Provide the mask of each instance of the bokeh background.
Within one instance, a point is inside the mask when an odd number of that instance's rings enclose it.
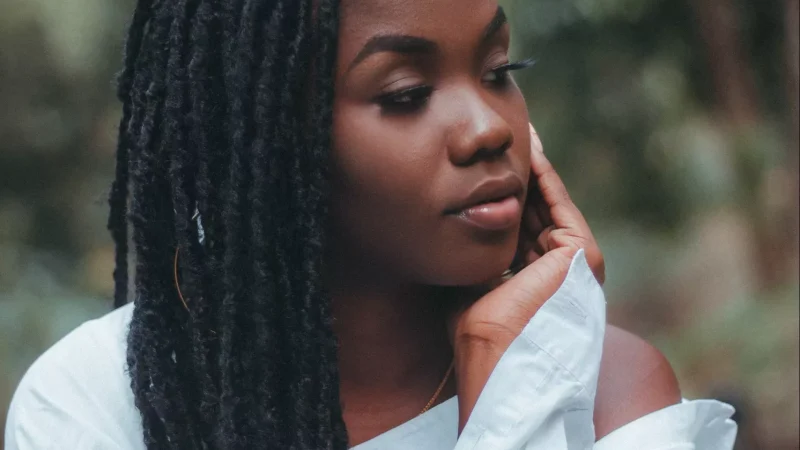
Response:
[[[737,405],[741,431],[737,449],[798,449],[798,375],[798,0],[509,0],[504,3],[513,26],[515,56],[537,58],[537,66],[517,77],[528,99],[531,115],[548,153],[592,225],[608,259],[609,320],[649,339],[671,358],[687,397],[716,396]],[[16,384],[35,357],[79,323],[107,312],[111,306],[113,251],[105,224],[120,106],[114,98],[113,78],[120,65],[122,40],[134,0],[1,0],[0,11],[0,424]]]

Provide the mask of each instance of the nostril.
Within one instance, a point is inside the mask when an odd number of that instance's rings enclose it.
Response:
[[[511,141],[507,140],[502,146],[493,149],[487,148],[481,148],[476,151],[468,160],[464,162],[463,166],[468,166],[473,164],[479,161],[488,160],[494,160],[500,158],[508,151],[511,146]]]
[[[506,152],[510,147],[510,142],[508,141],[499,147],[494,149],[486,149],[480,150],[478,151],[483,151],[488,154],[501,154]]]

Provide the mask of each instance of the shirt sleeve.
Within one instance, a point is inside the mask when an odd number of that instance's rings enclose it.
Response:
[[[8,413],[4,437],[6,450],[143,450],[141,442],[140,420],[131,406],[133,401],[124,371],[124,356],[121,352],[124,337],[104,332],[107,327],[125,329],[124,318],[126,311],[111,314],[104,322],[92,321],[80,326],[40,356],[23,377],[13,397]]]
[[[502,357],[489,379],[456,445],[455,450],[703,450],[732,450],[736,434],[736,424],[730,419],[734,408],[712,400],[686,401],[643,417],[615,431],[595,444],[593,413],[605,331],[605,297],[585,258],[584,251],[579,251],[574,258],[565,281],[559,289],[542,307]]]
[[[581,250],[575,256],[564,282],[554,295],[544,304],[501,358],[486,384],[456,445],[455,450],[480,449],[504,450],[533,449],[550,449],[554,450],[591,449],[594,442],[593,410],[605,331],[605,298]]]
[[[731,418],[734,412],[732,407],[724,403],[712,400],[696,400],[690,401],[684,399],[681,404],[672,406],[650,414],[616,430],[596,443],[594,450],[729,450],[733,449],[737,432],[737,425]]]
[[[103,433],[88,426],[68,411],[46,402],[39,391],[34,389],[17,391],[8,416],[5,433],[5,450],[44,450],[67,449],[96,450],[123,450],[116,442]]]

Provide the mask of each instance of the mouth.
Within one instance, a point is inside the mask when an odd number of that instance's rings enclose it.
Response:
[[[521,202],[524,191],[523,183],[516,175],[510,173],[503,177],[487,179],[480,183],[452,207],[445,210],[445,215],[454,216],[471,226],[486,230],[495,231],[508,230],[520,225],[522,208]]]

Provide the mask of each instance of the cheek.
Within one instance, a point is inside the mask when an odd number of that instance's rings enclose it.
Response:
[[[333,174],[336,185],[351,196],[366,201],[381,201],[388,207],[398,207],[428,199],[428,187],[435,179],[435,173],[439,164],[437,160],[436,144],[405,130],[389,119],[383,118],[367,107],[350,107],[344,106],[335,110],[333,145]]]
[[[437,161],[436,143],[427,143],[420,135],[409,139],[409,134],[394,122],[373,113],[369,114],[357,108],[340,107],[335,110],[332,182],[332,216],[336,238],[353,248],[376,264],[394,266],[394,270],[406,270],[399,267],[418,265],[430,243],[425,238],[436,236],[438,220],[433,188],[440,165]]]

